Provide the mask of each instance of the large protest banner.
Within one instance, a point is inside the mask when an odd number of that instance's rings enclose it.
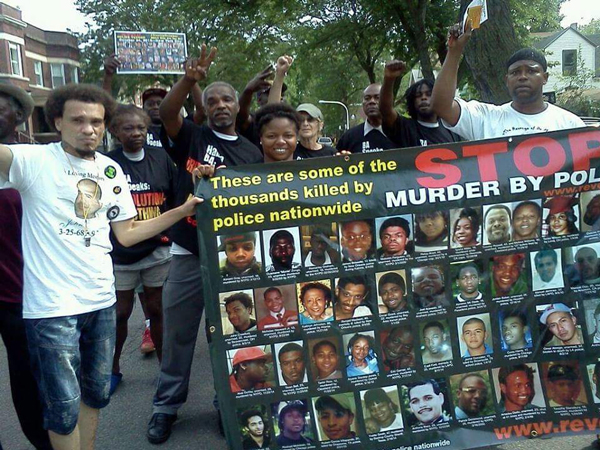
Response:
[[[114,44],[116,57],[121,61],[121,66],[116,70],[122,74],[184,74],[183,64],[187,58],[186,36],[182,33],[152,32],[124,31],[114,31]]]
[[[385,449],[476,448],[544,434],[594,433],[598,427],[600,399],[600,169],[600,130],[585,129],[516,137],[218,170],[215,177],[199,183],[196,194],[206,199],[197,214],[206,307],[216,388],[230,448],[312,448]],[[190,161],[189,172],[198,164]]]

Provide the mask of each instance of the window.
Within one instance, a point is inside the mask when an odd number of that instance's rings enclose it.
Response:
[[[23,76],[21,58],[21,50],[19,44],[9,43],[9,50],[11,67],[13,75]]]
[[[573,75],[577,74],[577,50],[562,50],[562,74],[566,76]]]
[[[71,82],[74,83],[78,83],[79,81],[78,75],[78,71],[77,67],[71,67]]]
[[[58,64],[52,63],[50,66],[51,70],[52,82],[52,87],[55,88],[61,86],[65,84],[65,76],[64,67],[62,64]]]
[[[44,85],[43,78],[43,71],[42,62],[40,61],[34,61],[34,65],[35,83],[38,86],[42,86]]]

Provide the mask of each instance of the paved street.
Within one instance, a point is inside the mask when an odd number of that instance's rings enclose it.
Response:
[[[173,436],[167,443],[160,446],[154,446],[148,443],[145,437],[146,426],[151,413],[151,405],[157,371],[157,362],[155,356],[145,357],[140,354],[139,349],[143,327],[142,312],[138,304],[130,321],[130,338],[126,343],[121,362],[124,379],[107,408],[102,412],[97,442],[97,450],[117,450],[121,449],[134,450],[158,449],[165,450],[189,450],[194,449],[227,450],[227,445],[218,432],[217,417],[212,405],[213,391],[213,379],[209,364],[205,363],[207,356],[207,346],[202,327],[198,342],[192,375],[190,396],[187,403],[180,411],[178,420],[174,426]],[[6,357],[3,345],[0,343],[0,408],[2,415],[0,422],[0,440],[5,450],[28,450],[32,448],[22,435],[11,401],[6,366]],[[532,440],[501,446],[495,450],[579,450],[590,449],[591,436],[580,437],[552,438]]]

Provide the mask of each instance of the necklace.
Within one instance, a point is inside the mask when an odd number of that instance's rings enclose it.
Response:
[[[82,204],[84,223],[84,228],[83,232],[84,242],[86,247],[90,247],[92,234],[88,231],[88,217],[92,206],[92,202],[87,200],[85,193],[82,197]],[[96,164],[97,173],[94,192],[92,198],[93,201],[98,193],[98,188],[99,170]],[[66,150],[63,149],[66,158],[72,170],[73,174],[77,173],[76,172],[72,163]],[[96,163],[96,159],[94,154],[94,163]],[[75,207],[76,210],[76,204]]]

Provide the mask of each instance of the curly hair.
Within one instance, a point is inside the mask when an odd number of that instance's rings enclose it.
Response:
[[[52,91],[44,107],[45,118],[48,124],[54,131],[58,131],[55,126],[55,120],[63,116],[65,103],[70,100],[93,104],[101,104],[104,108],[104,124],[110,124],[117,104],[110,94],[97,86],[89,84],[78,84],[72,83],[57,88]]]
[[[261,135],[265,126],[273,120],[281,118],[287,119],[293,123],[297,133],[300,128],[301,121],[299,113],[291,106],[285,103],[277,103],[273,104],[268,104],[262,107],[256,112],[255,119],[259,135]]]
[[[240,302],[244,307],[250,309],[251,311],[253,306],[251,297],[247,294],[243,292],[237,292],[232,295],[227,297],[224,302],[225,306],[226,306],[236,301]]]
[[[462,209],[459,214],[453,226],[453,235],[455,234],[458,226],[458,222],[463,218],[469,220],[473,231],[473,236],[477,236],[480,226],[480,219],[478,213],[472,208],[468,207]]]
[[[326,308],[329,308],[331,305],[332,296],[330,288],[324,284],[320,282],[310,282],[303,285],[301,289],[300,296],[300,301],[304,306],[304,297],[309,290],[313,289],[322,291],[326,302]]]
[[[568,234],[578,233],[579,230],[576,224],[577,218],[572,208],[568,210],[563,212],[561,212],[565,214],[567,222],[567,230]],[[551,217],[555,215],[555,214],[548,214],[545,220],[546,224],[550,225]],[[548,236],[556,236],[551,227],[548,231]],[[561,213],[557,213],[557,214],[561,214]]]

